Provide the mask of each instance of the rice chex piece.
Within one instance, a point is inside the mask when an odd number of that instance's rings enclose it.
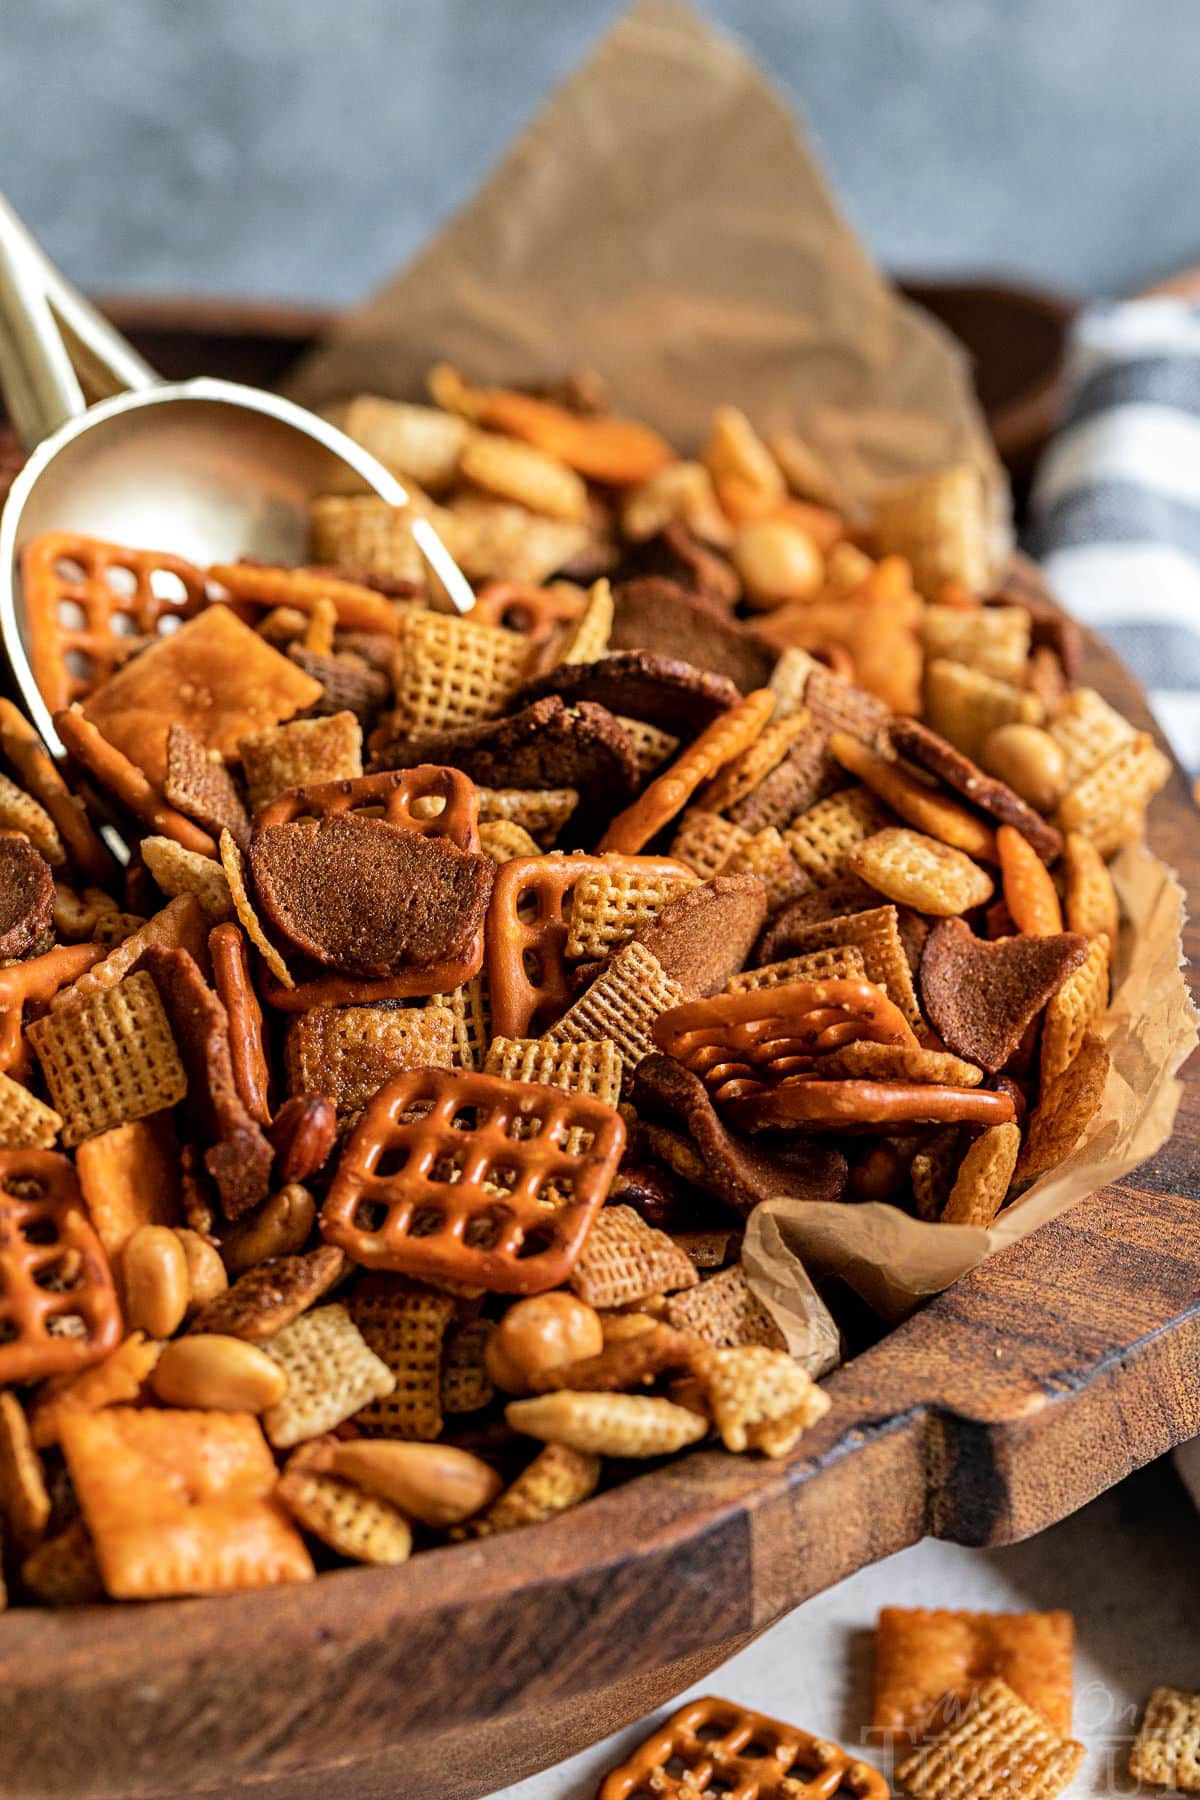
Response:
[[[883,829],[891,816],[864,786],[843,789],[818,802],[795,820],[782,836],[796,861],[817,886],[826,886],[847,874],[851,851],[860,843]]]
[[[560,1443],[549,1443],[483,1514],[450,1532],[452,1538],[483,1537],[541,1522],[568,1510],[591,1496],[598,1483],[602,1465],[599,1456],[570,1448]]]
[[[669,1323],[680,1330],[690,1331],[713,1347],[728,1348],[758,1345],[777,1350],[787,1350],[786,1338],[772,1316],[753,1291],[740,1264],[736,1264],[687,1291],[673,1295],[666,1302],[665,1315]]]
[[[476,786],[479,824],[506,819],[526,829],[542,849],[549,849],[579,804],[579,794],[576,788],[496,788]]]
[[[803,708],[807,683],[811,673],[821,666],[809,653],[794,646],[787,646],[780,655],[769,678],[768,684],[776,695],[775,718],[782,718]]]
[[[755,990],[811,980],[852,979],[869,979],[862,951],[856,945],[848,944],[818,949],[736,974],[727,983],[726,990],[730,993]]]
[[[187,1078],[152,976],[141,971],[28,1025],[26,1033],[39,1059],[53,1102],[63,1119],[62,1141],[70,1147],[107,1129],[175,1105],[187,1093]]]
[[[1060,801],[1056,819],[1064,832],[1081,832],[1092,840],[1102,856],[1108,856],[1141,833],[1145,806],[1169,779],[1172,764],[1147,733],[1139,733],[1072,786]]]
[[[872,523],[879,554],[904,556],[911,566],[913,583],[921,593],[932,599],[947,582],[959,584],[972,593],[983,593],[989,585],[991,555],[987,492],[979,469],[964,462],[915,477],[884,489],[876,499]]]
[[[516,857],[535,856],[539,854],[539,845],[526,829],[510,820],[486,821],[479,826],[479,850],[499,865]]]
[[[482,1068],[491,1035],[485,976],[482,972],[452,992],[430,996],[429,1006],[448,1010],[453,1020],[451,1052],[451,1067],[471,1070]]]
[[[193,894],[211,924],[221,923],[236,916],[228,878],[221,864],[212,858],[189,849],[164,836],[150,835],[143,839],[140,847],[143,863],[161,892],[169,899],[185,894]]]
[[[798,864],[777,828],[770,826],[757,831],[746,845],[734,853],[725,865],[725,874],[755,874],[763,881],[767,902],[768,912],[772,913],[813,887],[812,877]]]
[[[407,1519],[394,1505],[335,1478],[299,1468],[286,1470],[276,1487],[277,1496],[300,1527],[349,1560],[372,1565],[397,1565],[406,1561],[412,1550],[412,1531]]]
[[[643,780],[650,780],[678,750],[680,738],[646,721],[637,719],[618,713],[617,720],[633,745],[637,759],[639,773]]]
[[[700,1278],[692,1261],[666,1233],[648,1225],[632,1207],[610,1204],[600,1209],[569,1280],[569,1287],[584,1301],[597,1308],[621,1307],[659,1294],[694,1287]]]
[[[284,1047],[290,1093],[323,1094],[341,1115],[359,1111],[395,1073],[411,1068],[452,1066],[456,1030],[455,1017],[448,1008],[432,1004],[420,1007],[355,1006],[319,1007],[298,1016],[289,1027]]]
[[[1004,1203],[1011,1183],[1021,1145],[1021,1131],[1014,1122],[1007,1122],[984,1130],[970,1146],[960,1165],[941,1216],[941,1223],[985,1227],[990,1225]]]
[[[375,1292],[366,1283],[350,1297],[350,1314],[368,1346],[393,1378],[391,1386],[362,1410],[355,1423],[368,1435],[431,1441],[439,1436],[443,1426],[441,1392],[444,1342],[456,1309],[449,1295],[393,1284]]]
[[[701,878],[708,879],[724,869],[731,856],[749,842],[752,834],[718,814],[698,807],[685,810],[670,848],[670,856],[692,867]]]
[[[959,662],[995,679],[1021,686],[1030,649],[1032,620],[1026,608],[1017,606],[1002,606],[970,609],[934,603],[925,607],[921,628],[927,658]]]
[[[313,556],[317,562],[409,581],[424,587],[427,579],[424,558],[412,532],[416,514],[411,507],[396,507],[374,495],[323,495],[311,502],[309,520]]]
[[[893,902],[936,916],[955,916],[982,904],[992,896],[994,884],[990,875],[963,852],[919,832],[903,827],[886,827],[863,839],[848,854],[849,869]]]
[[[468,618],[413,609],[402,619],[395,680],[398,711],[410,733],[439,732],[498,716],[523,679],[530,657],[530,643],[524,635],[499,627],[480,625]]]
[[[1065,1790],[1080,1768],[1085,1752],[1083,1744],[1059,1737],[1036,1711],[1017,1696],[1000,1678],[993,1678],[981,1684],[961,1721],[901,1763],[895,1774],[914,1800],[1052,1800]]]
[[[268,937],[251,899],[247,885],[243,852],[230,832],[226,829],[221,835],[219,846],[221,863],[226,875],[237,917],[245,933],[276,979],[286,988],[294,988],[296,984],[277,947]]]
[[[281,1366],[289,1379],[284,1398],[263,1414],[263,1426],[270,1441],[276,1448],[287,1448],[321,1435],[392,1393],[397,1381],[391,1369],[370,1348],[344,1305],[335,1303],[304,1313],[261,1347]]]
[[[1121,749],[1134,741],[1137,735],[1135,726],[1092,688],[1080,687],[1068,694],[1057,714],[1046,728],[1063,753],[1065,764],[1063,774],[1064,787],[1069,789]]]
[[[771,1457],[786,1455],[802,1432],[825,1414],[832,1403],[807,1372],[784,1351],[755,1345],[743,1347],[707,1349],[697,1354],[696,1367],[705,1400],[726,1449],[738,1454],[754,1448]]]
[[[652,952],[635,940],[623,947],[573,1006],[544,1035],[551,1040],[612,1040],[620,1051],[627,1076],[653,1048],[652,1027],[659,1014],[682,1003],[687,998],[681,985],[667,975]]]
[[[1077,1054],[1087,1033],[1099,1031],[1107,1012],[1109,997],[1109,946],[1106,936],[1090,939],[1086,957],[1082,964],[1066,977],[1046,1006],[1040,1052],[1040,1078],[1043,1089],[1066,1069]]]
[[[928,727],[976,762],[991,732],[1010,723],[1042,723],[1043,705],[1034,692],[958,662],[943,658],[927,659],[924,677],[924,717]]]
[[[495,1391],[486,1363],[486,1348],[495,1328],[491,1320],[477,1318],[460,1325],[452,1325],[444,1341],[441,1375],[441,1402],[443,1412],[453,1415],[472,1413],[490,1404]]]
[[[1165,1686],[1154,1689],[1129,1757],[1129,1772],[1135,1779],[1184,1792],[1200,1792],[1200,1695]]]
[[[270,726],[239,739],[238,748],[246,778],[251,811],[256,811],[288,790],[344,779],[355,779],[362,776],[362,726],[352,710]]]
[[[698,1441],[709,1433],[708,1421],[689,1409],[662,1398],[617,1393],[561,1391],[510,1402],[504,1415],[513,1429],[588,1454],[638,1459],[671,1454]]]
[[[693,872],[682,869],[676,874],[631,858],[619,867],[594,869],[582,875],[573,890],[564,955],[569,960],[596,960],[604,958],[681,892],[696,885],[698,878]]]
[[[1092,840],[1080,832],[1068,832],[1065,842],[1063,864],[1066,886],[1065,911],[1068,930],[1091,938],[1106,934],[1112,950],[1116,947],[1120,926],[1119,903],[1108,868]]]
[[[52,1148],[63,1126],[62,1116],[8,1074],[0,1073],[0,1150],[19,1148]]]

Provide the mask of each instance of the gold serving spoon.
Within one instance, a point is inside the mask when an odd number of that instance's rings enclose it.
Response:
[[[306,556],[308,503],[331,486],[331,471],[349,468],[385,501],[402,508],[409,494],[387,469],[343,432],[299,406],[263,390],[215,378],[165,383],[53,266],[7,202],[0,195],[0,383],[12,423],[30,457],[12,485],[0,521],[0,637],[21,701],[53,754],[63,750],[30,663],[20,568],[22,546],[44,531],[69,531],[177,554],[201,566],[248,556],[279,564],[301,563]],[[475,603],[472,589],[427,519],[416,517],[412,536],[457,610],[467,613]]]

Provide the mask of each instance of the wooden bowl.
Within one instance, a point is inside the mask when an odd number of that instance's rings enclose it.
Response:
[[[1140,1170],[986,1263],[828,1381],[833,1407],[792,1458],[776,1463],[704,1451],[642,1476],[550,1524],[478,1543],[428,1551],[400,1569],[331,1572],[311,1585],[206,1600],[110,1605],[60,1613],[19,1609],[0,1617],[0,1795],[119,1800],[215,1795],[225,1800],[471,1800],[560,1760],[672,1698],[812,1594],[928,1534],[973,1545],[1009,1543],[1048,1526],[1200,1427],[1200,1214],[1200,1077],[1193,1064],[1173,1141]],[[1190,886],[1200,886],[1200,845],[1187,785],[1179,773],[1151,810],[1150,843]],[[1142,694],[1115,658],[1091,639],[1084,677],[1145,729],[1153,729]]]

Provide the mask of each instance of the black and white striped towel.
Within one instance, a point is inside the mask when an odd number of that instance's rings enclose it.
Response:
[[[1107,639],[1144,685],[1156,716],[1186,769],[1200,774],[1200,304],[1158,297],[1089,307],[1075,325],[1068,363],[1068,402],[1063,426],[1043,457],[1034,490],[1032,548],[1068,611]]]

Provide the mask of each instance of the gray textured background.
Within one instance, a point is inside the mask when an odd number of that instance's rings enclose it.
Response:
[[[548,88],[570,69],[618,8],[608,0],[0,0],[0,179],[59,261],[92,290],[197,291],[323,301],[349,301],[402,262],[475,185]],[[740,35],[802,109],[853,220],[886,265],[911,271],[1007,271],[1074,292],[1109,292],[1200,258],[1200,9],[1195,0],[709,0],[705,10]]]

